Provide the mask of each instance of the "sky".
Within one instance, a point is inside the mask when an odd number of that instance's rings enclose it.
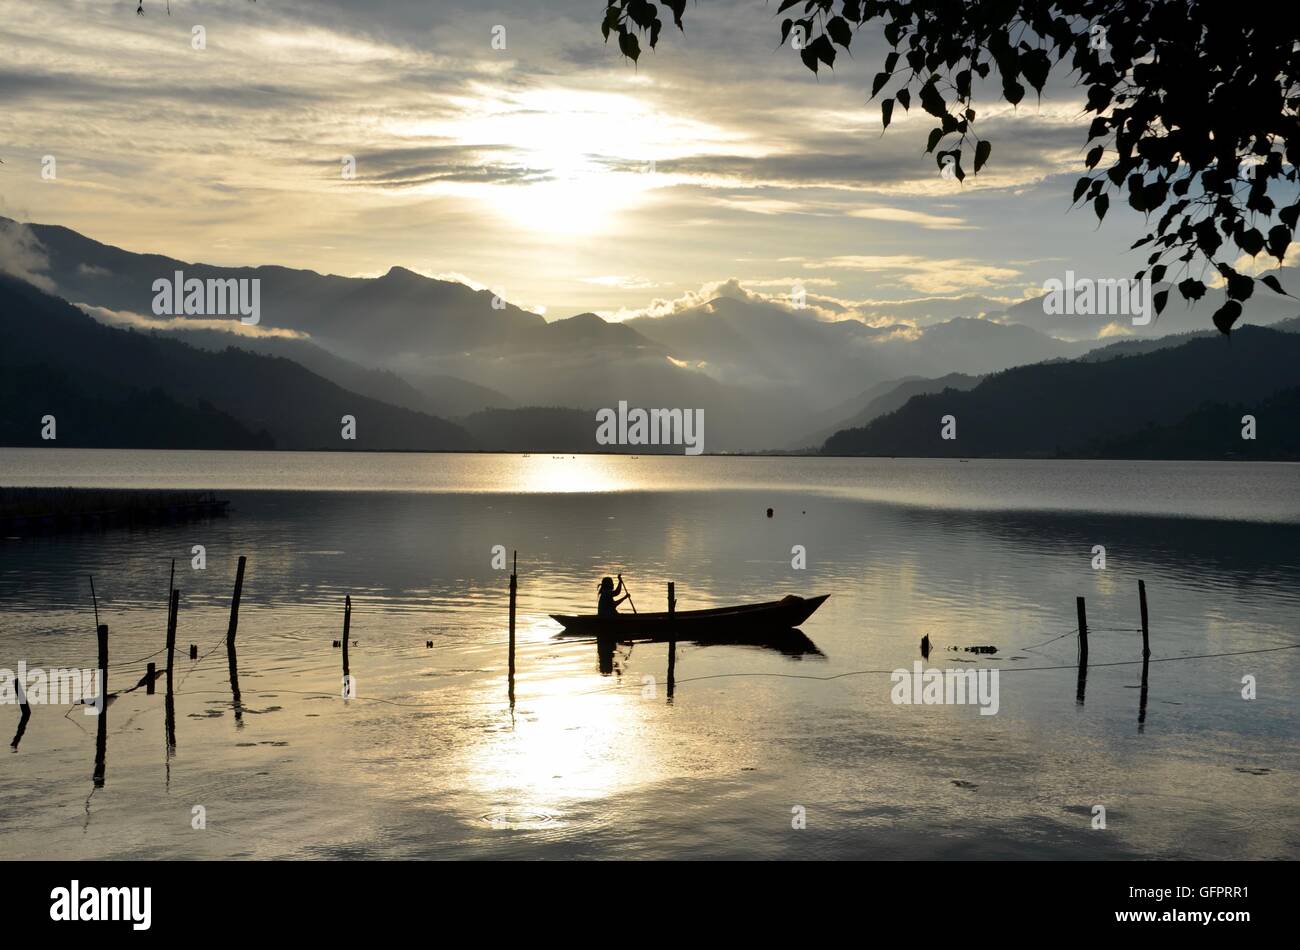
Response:
[[[1070,191],[1082,168],[1087,124],[1081,92],[1055,74],[1040,102],[1031,94],[1015,109],[976,86],[977,129],[994,144],[988,166],[962,183],[942,176],[923,146],[933,120],[918,108],[897,111],[886,133],[868,88],[888,49],[876,26],[863,30],[833,69],[814,76],[779,39],[774,7],[758,1],[705,0],[688,6],[684,35],[671,26],[635,66],[601,40],[601,0],[438,2],[411,0],[170,0],[146,0],[140,17],[134,0],[45,3],[9,1],[1,22],[0,213],[22,221],[59,224],[120,247],[222,265],[279,264],[353,276],[380,275],[394,265],[487,288],[552,319],[592,310],[613,319],[674,311],[728,287],[785,300],[799,283],[820,316],[923,323],[1002,309],[1067,271],[1099,278],[1129,277],[1146,261],[1127,247],[1144,232],[1142,218],[1119,203],[1100,226],[1089,208],[1070,210]],[[41,178],[46,156],[54,156],[55,178]]]

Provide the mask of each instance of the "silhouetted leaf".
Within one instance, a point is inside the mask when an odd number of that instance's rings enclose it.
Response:
[[[1252,297],[1254,282],[1250,276],[1232,273],[1227,278],[1226,292],[1228,297],[1233,300],[1244,301]]]
[[[811,45],[819,59],[829,67],[833,67],[834,62],[837,54],[835,49],[828,36],[824,33],[815,39]]]
[[[1087,111],[1102,111],[1110,104],[1112,96],[1111,90],[1105,86],[1099,84],[1090,87],[1085,108]]]
[[[1264,247],[1264,237],[1257,229],[1251,228],[1243,231],[1236,236],[1236,243],[1245,253],[1253,257],[1259,254]]]
[[[686,4],[686,0],[662,0],[669,8],[673,15],[674,25],[684,32],[682,18],[684,14]]]
[[[1216,311],[1212,318],[1214,324],[1220,331],[1226,335],[1230,334],[1233,324],[1241,317],[1242,305],[1235,300],[1229,300]]]
[[[882,127],[887,129],[891,120],[894,103],[893,98],[887,98],[881,102],[882,120]]]
[[[1035,50],[1021,58],[1020,65],[1023,74],[1029,83],[1037,92],[1041,93],[1051,67],[1050,58],[1045,50]]]
[[[619,36],[619,46],[622,54],[636,62],[640,54],[640,45],[636,35],[629,32],[621,32]]]
[[[1267,246],[1270,254],[1276,258],[1279,262],[1283,261],[1287,249],[1291,241],[1291,230],[1284,225],[1277,225],[1270,229],[1267,239]]]
[[[975,172],[977,175],[987,160],[991,152],[991,144],[986,138],[978,143],[975,150],[974,167]]]
[[[920,90],[920,103],[926,112],[937,117],[948,115],[944,99],[938,91],[935,82],[931,80],[923,85]]]
[[[827,21],[825,29],[833,42],[845,48],[849,46],[852,40],[852,31],[847,21],[841,16],[836,16]]]
[[[1282,295],[1291,296],[1288,292],[1285,291],[1277,277],[1270,274],[1259,278],[1261,282],[1277,293]]]

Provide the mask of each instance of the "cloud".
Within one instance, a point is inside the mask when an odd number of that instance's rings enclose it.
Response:
[[[894,300],[880,299],[868,299],[854,302],[852,309],[858,316],[871,325],[880,326],[896,323],[919,325],[942,322],[959,317],[982,316],[1001,323],[1006,308],[1023,298],[1012,296],[969,294],[939,295]],[[1035,288],[1034,293],[1041,293],[1041,289]]]
[[[899,284],[923,293],[939,295],[990,287],[1005,286],[1021,274],[1018,269],[990,264],[964,258],[935,258],[916,255],[895,254],[891,255],[848,255],[831,257],[825,260],[802,260],[803,266],[813,270],[824,269],[867,272],[889,275]]]
[[[1283,261],[1279,262],[1277,258],[1263,252],[1253,257],[1243,253],[1231,265],[1238,273],[1249,276],[1257,277],[1282,267],[1293,267],[1300,263],[1300,243],[1291,243],[1284,253]],[[1206,281],[1207,288],[1222,288],[1228,281],[1216,271]]]
[[[633,290],[653,289],[659,285],[655,282],[641,277],[618,275],[607,275],[581,278],[582,282],[599,286]]]
[[[44,248],[26,225],[14,221],[0,220],[0,271],[32,284],[50,293],[56,292],[55,284],[47,275],[40,272],[49,270],[49,262]]]
[[[701,4],[683,36],[670,28],[656,51],[634,67],[601,39],[589,0],[439,0],[435,17],[423,0],[371,4],[353,0],[206,0],[207,51],[192,50],[187,27],[147,0],[145,18],[114,4],[71,0],[66,4],[16,3],[3,25],[8,55],[0,68],[0,96],[9,102],[4,159],[16,193],[45,153],[59,157],[59,183],[26,190],[30,219],[65,225],[108,243],[182,258],[299,267],[337,274],[384,273],[395,264],[425,273],[462,272],[562,312],[672,310],[670,298],[641,306],[653,287],[664,297],[744,268],[738,285],[775,303],[789,294],[785,254],[835,263],[807,269],[810,314],[825,319],[925,323],[952,309],[940,296],[999,296],[1021,259],[1045,252],[1102,266],[1131,241],[1118,208],[1107,219],[1104,239],[1092,234],[1093,221],[1063,220],[1087,131],[1078,89],[1055,76],[1042,98],[1014,109],[983,97],[977,129],[994,144],[989,166],[962,184],[943,179],[923,149],[932,116],[898,112],[882,137],[879,108],[863,100],[888,46],[875,25],[859,32],[843,69],[812,76],[789,49],[773,50],[779,27],[768,17],[729,3]],[[892,270],[850,266],[858,255],[896,257]],[[506,25],[508,49],[491,49],[491,25]],[[339,160],[356,156],[357,178],[341,180]],[[969,258],[997,256],[1001,269]]]
[[[310,334],[287,328],[277,328],[246,324],[235,318],[217,319],[205,319],[189,317],[158,317],[127,311],[122,311],[81,303],[73,304],[97,321],[112,326],[148,331],[221,331],[237,337],[260,338],[309,339]]]
[[[1097,335],[1097,339],[1103,339],[1134,336],[1135,334],[1132,327],[1119,322],[1111,321],[1101,328]]]
[[[949,230],[975,230],[975,226],[968,224],[963,218],[934,215],[900,208],[882,207],[849,210],[849,216],[896,223],[914,224],[926,229]]]

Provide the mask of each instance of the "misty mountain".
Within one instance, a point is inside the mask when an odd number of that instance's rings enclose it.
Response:
[[[494,295],[454,282],[428,278],[397,266],[378,278],[351,278],[277,266],[227,267],[187,262],[156,254],[137,254],[100,243],[64,227],[30,223],[28,227],[42,245],[48,260],[47,273],[68,300],[138,314],[152,314],[154,280],[171,278],[176,271],[204,281],[211,278],[260,279],[260,326],[308,332],[317,343],[345,357],[377,366],[406,354],[471,348],[505,341],[522,329],[546,325],[543,318],[502,301],[494,307]]]
[[[1210,325],[1210,317],[1227,300],[1224,288],[1208,287],[1203,298],[1192,307],[1167,283],[1152,285],[1152,293],[1167,289],[1171,291],[1165,311],[1157,317],[1152,308],[1150,324],[1134,326],[1131,315],[1047,314],[1042,294],[1007,307],[1001,318],[1062,339],[1094,338],[1107,324],[1117,324],[1121,331],[1141,340],[1149,340],[1158,336],[1203,331]],[[1240,325],[1271,325],[1279,320],[1293,316],[1297,310],[1295,298],[1277,294],[1262,284],[1257,284],[1254,293],[1244,304]],[[1291,294],[1300,296],[1300,268],[1286,266],[1271,272]],[[1132,274],[1079,274],[1075,278],[1102,279],[1129,278]],[[1058,279],[1064,281],[1066,271],[1063,266]]]
[[[234,348],[213,352],[149,334],[105,326],[69,304],[13,277],[0,276],[0,362],[17,412],[6,411],[5,444],[49,445],[39,439],[39,419],[47,413],[56,416],[59,446],[130,445],[134,446],[310,449],[465,450],[475,446],[468,432],[446,420],[390,405],[344,389],[289,360]],[[342,416],[356,417],[356,440],[341,439]]]
[[[875,328],[856,320],[826,321],[767,302],[720,296],[711,302],[667,316],[637,318],[627,322],[650,339],[662,343],[674,358],[691,362],[721,381],[783,390],[807,405],[810,413],[824,412],[855,398],[872,385],[910,375],[933,377],[955,372],[977,375],[1041,360],[1079,355],[1099,343],[1066,343],[1026,327],[976,318],[957,318],[922,328],[901,327]],[[837,420],[830,417],[820,424],[829,425]]]
[[[427,399],[433,413],[445,417],[455,417],[490,408],[511,408],[517,403],[514,399],[494,389],[444,374],[423,374],[413,370],[398,378],[409,380],[409,384]]]
[[[550,452],[581,453],[609,452],[611,447],[597,445],[594,411],[555,407],[525,407],[516,409],[486,409],[455,420],[470,433],[479,444],[493,451],[546,453]]]
[[[513,406],[513,401],[502,393],[453,377],[434,374],[407,378],[388,370],[369,368],[338,356],[314,343],[307,337],[290,337],[243,333],[201,327],[169,328],[148,328],[145,332],[182,342],[201,349],[220,352],[232,346],[255,353],[289,359],[346,389],[382,402],[446,418],[467,414],[484,408]],[[89,315],[113,326],[123,326],[92,307]]]
[[[146,318],[152,313],[153,282],[179,270],[188,278],[260,278],[260,324],[240,333],[235,345],[252,352],[286,357],[351,392],[401,408],[446,418],[521,407],[565,407],[588,412],[626,400],[631,406],[704,409],[706,451],[783,450],[807,445],[811,433],[828,434],[833,426],[858,426],[893,405],[862,415],[885,382],[959,374],[980,376],[1041,361],[1073,359],[1103,347],[1105,340],[1059,340],[1029,325],[1042,311],[1041,300],[1019,303],[997,319],[959,317],[926,326],[872,326],[858,320],[827,321],[753,296],[728,294],[666,316],[610,322],[591,312],[549,322],[485,292],[397,267],[377,278],[351,278],[275,266],[226,268],[131,252],[99,243],[61,226],[29,225],[48,256],[48,274],[68,300]],[[196,320],[180,316],[164,332],[214,350],[228,341]],[[1125,341],[1132,353],[1167,344],[1142,335]],[[507,419],[527,427],[525,415],[491,415],[498,436]]]
[[[280,267],[226,268],[184,262],[156,255],[139,255],[96,242],[63,227],[29,225],[50,259],[47,272],[67,298],[95,307],[141,315],[152,313],[153,281],[181,270],[186,278],[261,279],[261,331],[288,330],[305,335],[314,346],[361,368],[396,372],[410,387],[324,361],[319,352],[289,343],[239,343],[241,347],[283,352],[320,368],[323,374],[403,406],[454,415],[487,407],[543,406],[612,407],[624,399],[633,406],[703,408],[709,425],[706,445],[710,451],[781,445],[806,427],[804,401],[751,387],[723,384],[704,372],[671,360],[663,347],[629,327],[588,313],[550,322],[457,283],[431,279],[397,266],[380,278],[346,278]],[[417,401],[410,388],[432,401]]]
[[[911,377],[881,391],[878,386],[870,390],[876,394],[854,413],[838,423],[812,435],[807,441],[808,446],[821,446],[839,430],[863,427],[876,418],[899,409],[913,396],[940,392],[949,388],[961,391],[969,390],[981,381],[983,377],[954,373],[932,379]]]
[[[834,455],[949,457],[1062,457],[1121,454],[1131,457],[1182,457],[1188,448],[1177,445],[1176,435],[1198,433],[1196,445],[1214,457],[1289,458],[1288,428],[1296,423],[1281,417],[1288,401],[1272,398],[1300,382],[1300,335],[1247,325],[1229,337],[1194,335],[1183,344],[1141,354],[1030,365],[995,373],[967,392],[951,389],[910,398],[903,407],[862,427],[840,431],[827,441],[823,452]],[[1258,416],[1258,440],[1241,440],[1240,413],[1232,427],[1218,433],[1207,430],[1207,421],[1223,422],[1229,415],[1206,409],[1208,403],[1242,408]],[[955,417],[956,439],[941,438],[942,418]]]

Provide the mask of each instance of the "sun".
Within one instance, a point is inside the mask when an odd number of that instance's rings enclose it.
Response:
[[[515,175],[488,182],[436,183],[431,189],[473,198],[487,210],[517,228],[561,236],[591,236],[613,230],[620,215],[648,202],[652,191],[676,183],[656,165],[678,155],[697,153],[729,137],[712,126],[662,114],[636,95],[559,89],[532,90],[508,94],[496,90],[454,100],[458,117],[442,122],[407,124],[393,130],[412,139],[432,136],[471,149],[481,149],[487,165],[514,170]]]

